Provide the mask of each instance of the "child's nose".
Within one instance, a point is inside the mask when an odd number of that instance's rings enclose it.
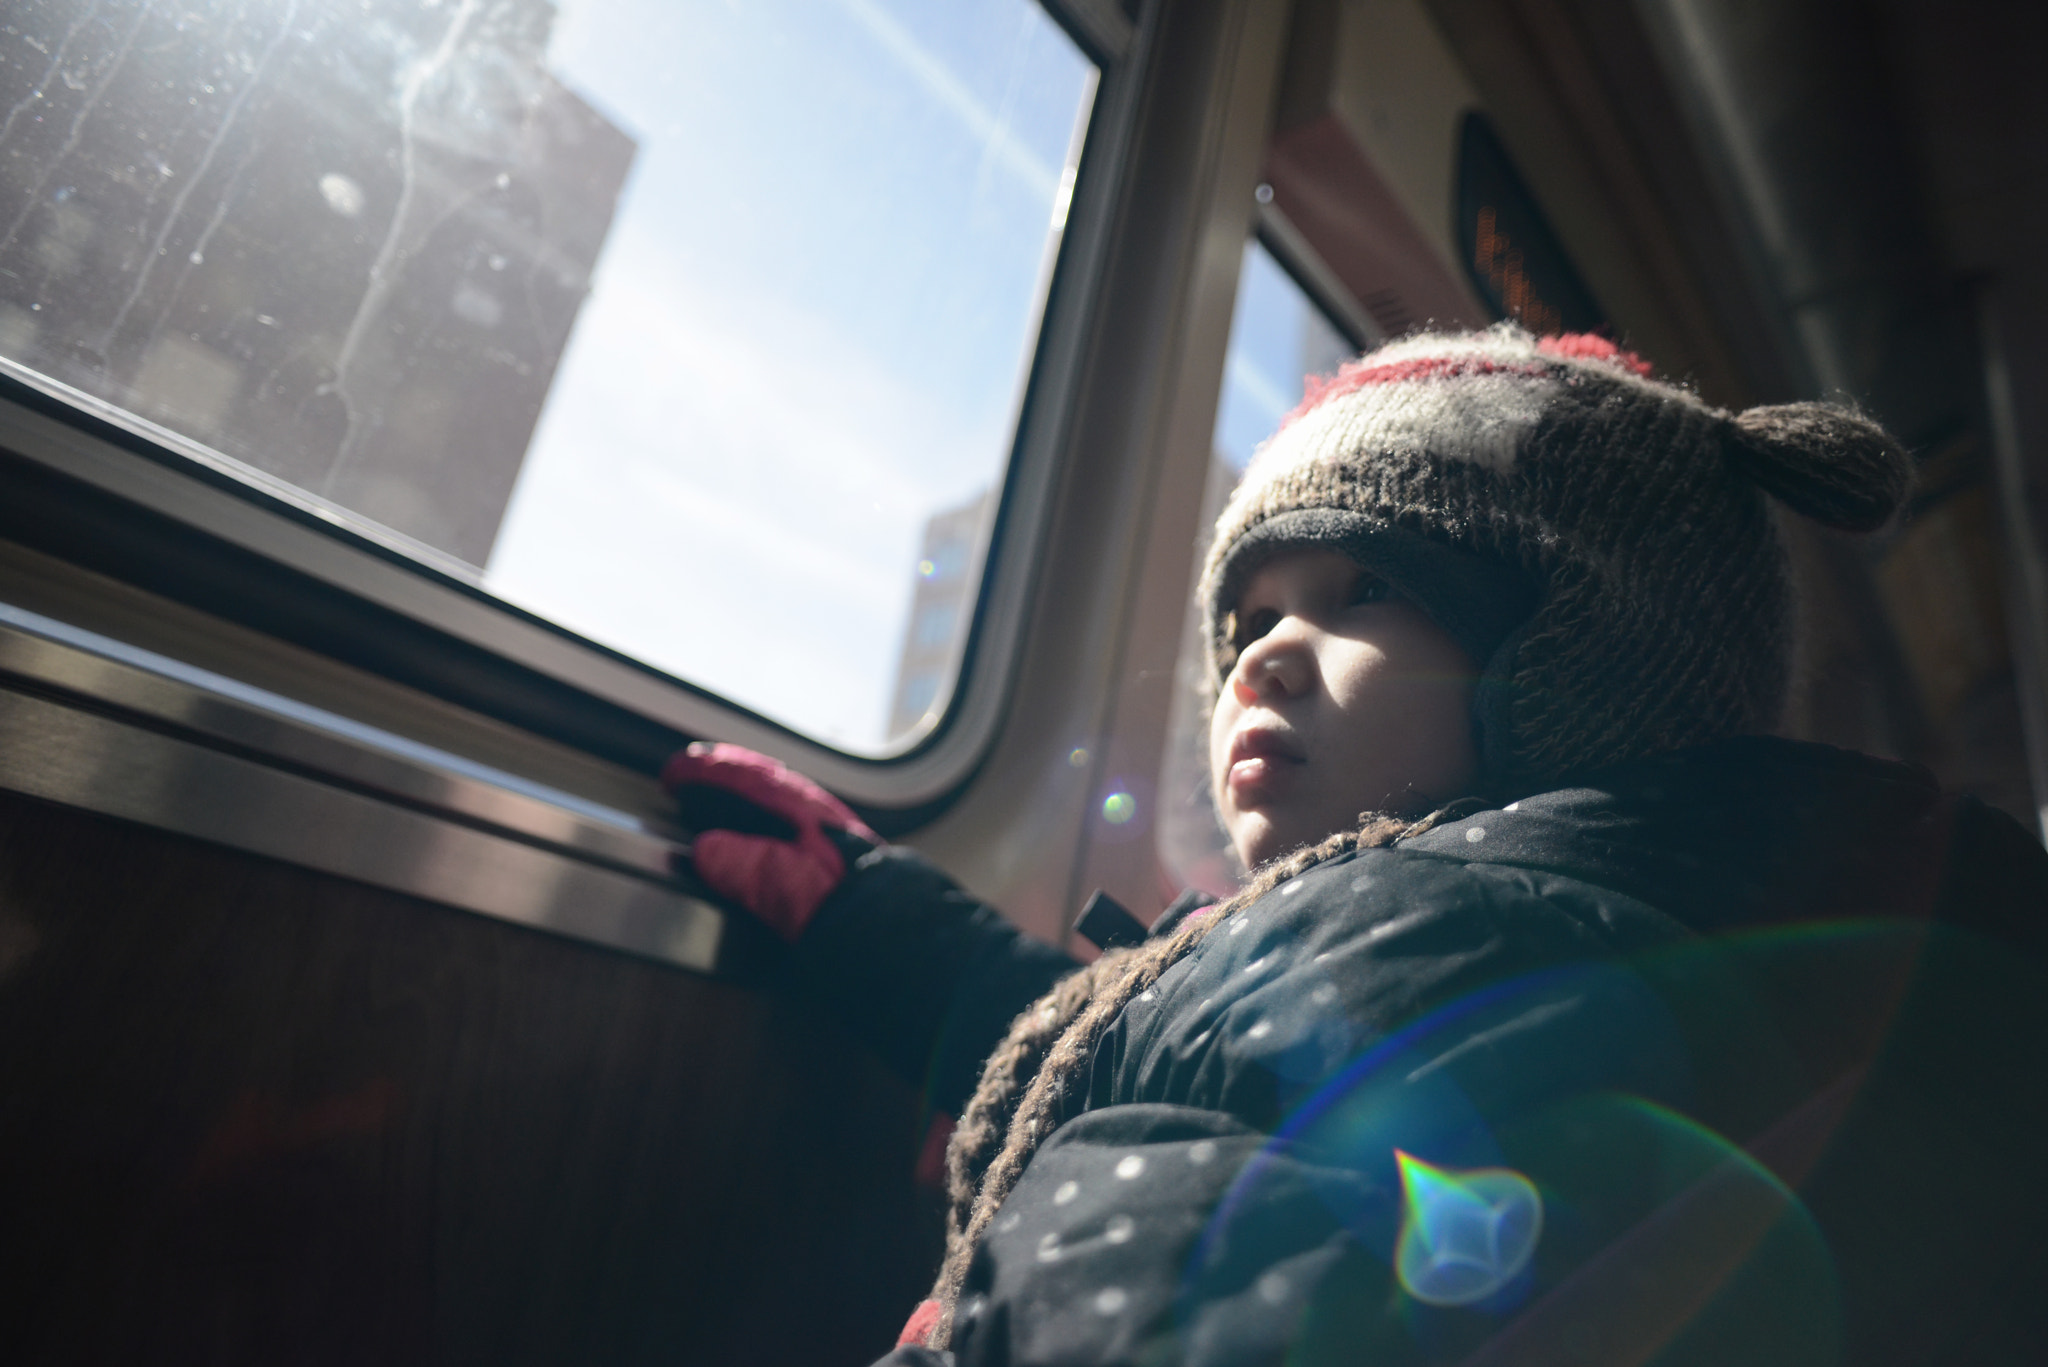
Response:
[[[1298,696],[1310,684],[1313,668],[1310,645],[1303,637],[1298,621],[1290,617],[1281,621],[1266,635],[1249,645],[1240,656],[1229,682],[1234,696],[1241,706],[1248,706],[1262,698],[1271,699]]]

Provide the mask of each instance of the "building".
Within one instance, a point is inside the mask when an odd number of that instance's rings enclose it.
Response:
[[[0,54],[0,211],[0,354],[472,565],[484,565],[637,145],[543,68],[554,6],[535,0],[479,7],[378,0],[351,6],[153,7],[138,0],[71,1],[24,8]]]
[[[922,535],[911,603],[892,700],[887,735],[893,739],[910,735],[944,708],[960,664],[977,597],[988,535],[995,506],[993,489],[929,518]]]

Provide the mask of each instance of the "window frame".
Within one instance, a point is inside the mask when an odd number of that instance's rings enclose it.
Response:
[[[1263,246],[1316,308],[1361,353],[1392,340],[1284,213],[1269,200],[1262,200],[1249,238]]]
[[[648,772],[684,737],[725,738],[780,757],[861,805],[929,814],[967,781],[998,731],[1021,645],[1037,547],[1046,535],[1117,222],[1155,23],[1134,23],[1110,0],[1036,0],[1098,67],[1098,81],[1064,233],[1046,291],[966,641],[942,718],[897,751],[870,758],[841,750],[488,594],[473,570],[399,535],[339,521],[323,504],[280,481],[258,476],[168,429],[19,366],[0,362],[0,536],[401,681],[458,704]],[[687,611],[686,586],[678,586],[678,611]]]

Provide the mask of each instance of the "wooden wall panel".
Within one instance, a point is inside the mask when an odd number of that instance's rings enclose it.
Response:
[[[828,1022],[793,1001],[157,832],[0,793],[0,1340],[13,1363],[862,1363],[885,1351],[937,1262],[936,1206],[910,1182],[918,1122],[915,1099]]]

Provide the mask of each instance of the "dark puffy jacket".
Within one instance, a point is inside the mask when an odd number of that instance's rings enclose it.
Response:
[[[1041,1146],[975,1257],[948,1355],[902,1348],[890,1361],[914,1363],[2048,1362],[2048,853],[2013,821],[1971,800],[1945,800],[1921,771],[1817,746],[1745,738],[1647,761],[1310,869],[1226,922],[1126,1010],[1097,1049],[1086,1106]],[[828,905],[799,950],[804,972],[943,1107],[956,1110],[1008,1018],[1058,977],[1064,965],[910,858],[880,855]]]

